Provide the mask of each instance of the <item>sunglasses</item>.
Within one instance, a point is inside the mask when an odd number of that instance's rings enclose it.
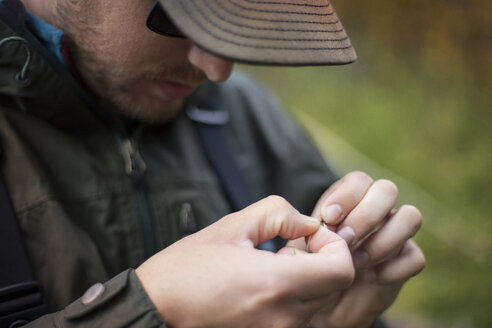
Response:
[[[157,0],[152,7],[147,17],[146,24],[149,29],[159,34],[173,37],[177,37],[181,38],[184,37],[182,33],[179,30],[172,22],[169,18],[167,14],[163,9],[160,4],[158,0]]]

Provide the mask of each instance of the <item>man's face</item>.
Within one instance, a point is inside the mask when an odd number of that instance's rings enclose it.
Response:
[[[165,37],[148,30],[144,22],[152,4],[152,0],[94,0],[88,1],[58,0],[56,8],[57,25],[65,31],[75,64],[88,87],[99,96],[115,104],[127,115],[149,122],[164,122],[172,118],[180,109],[184,98],[191,94],[199,84],[209,79],[218,82],[226,80],[231,73],[233,64],[203,51],[187,40]]]

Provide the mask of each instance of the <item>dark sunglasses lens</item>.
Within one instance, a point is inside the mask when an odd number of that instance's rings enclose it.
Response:
[[[160,5],[158,0],[156,1],[148,15],[146,22],[147,27],[154,32],[168,36],[177,37],[183,37],[180,31],[174,25]]]

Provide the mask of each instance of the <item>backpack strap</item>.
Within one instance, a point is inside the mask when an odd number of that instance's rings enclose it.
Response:
[[[19,327],[39,317],[47,312],[47,307],[42,295],[40,285],[33,277],[28,259],[14,213],[2,175],[0,173],[0,261],[1,265],[0,276],[0,327]],[[0,144],[0,157],[3,157],[3,151]]]
[[[188,107],[186,112],[188,116],[194,123],[195,129],[206,155],[218,178],[225,194],[233,211],[238,211],[248,206],[259,199],[255,196],[247,179],[243,173],[233,151],[226,134],[225,127],[229,120],[229,112],[215,103],[215,97],[212,96],[205,100],[199,107],[193,106]],[[279,249],[283,242],[282,238],[276,238],[258,245],[256,248],[274,252]]]
[[[256,201],[248,182],[240,168],[239,164],[236,159],[224,131],[224,125],[229,121],[229,116],[227,111],[207,109],[195,107],[190,107],[187,111],[188,116],[193,120],[196,131],[198,135],[207,158],[215,171],[233,211],[238,211],[248,206]]]

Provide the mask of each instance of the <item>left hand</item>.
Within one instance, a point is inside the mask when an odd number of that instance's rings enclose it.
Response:
[[[136,269],[137,277],[161,317],[170,327],[272,327],[272,323],[279,327],[305,327],[307,323],[328,301],[332,296],[352,283],[354,276],[354,269],[350,252],[344,240],[334,233],[320,226],[319,220],[302,215],[283,198],[276,196],[270,196],[238,212],[230,214],[196,233],[180,240],[151,257]],[[276,236],[292,239],[310,236],[313,254],[298,254],[289,249],[273,253],[256,249],[257,245]]]
[[[394,302],[401,288],[407,280],[421,271],[425,265],[425,259],[423,253],[411,238],[421,226],[422,216],[418,209],[407,204],[395,210],[398,194],[396,186],[390,180],[374,180],[362,172],[351,172],[328,189],[318,202],[312,216],[324,220],[332,230],[337,231],[347,242],[350,247],[356,271],[356,277],[353,284],[331,299],[327,305],[313,317],[311,324],[316,328],[330,327],[345,328],[355,327],[359,328],[368,327]],[[290,246],[305,250],[305,241],[300,239],[289,243]],[[329,210],[330,205],[338,205],[338,210]]]

